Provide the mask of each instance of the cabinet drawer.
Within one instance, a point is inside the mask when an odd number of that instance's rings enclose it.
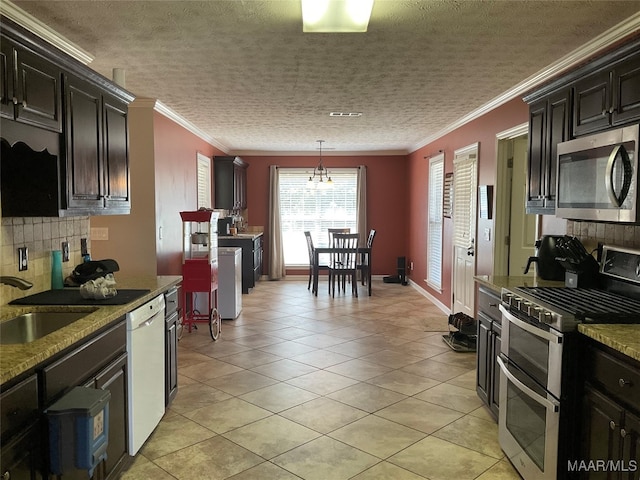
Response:
[[[47,406],[70,387],[80,385],[106,365],[117,356],[126,351],[126,323],[123,321],[117,325],[109,329],[61,358],[45,368],[43,372],[44,401]]]
[[[0,409],[1,413],[0,420],[1,437],[3,438],[23,428],[25,424],[33,420],[37,417],[38,407],[38,390],[37,375],[34,374],[16,385],[3,392],[0,396]]]
[[[620,401],[640,411],[640,369],[623,361],[604,351],[592,347],[587,349],[588,367],[588,371],[587,375],[590,381],[600,385],[606,389],[610,394]]]
[[[480,287],[478,290],[478,311],[481,311],[491,318],[493,320],[501,323],[501,314],[499,310],[500,300],[499,296],[491,290]]]
[[[165,316],[168,317],[172,314],[177,311],[178,307],[178,288],[173,288],[165,293],[165,307],[166,309]]]

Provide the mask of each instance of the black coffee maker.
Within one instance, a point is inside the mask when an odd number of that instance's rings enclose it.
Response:
[[[556,257],[562,256],[558,249],[558,242],[562,242],[563,236],[544,235],[534,243],[537,249],[537,255],[529,257],[524,273],[527,274],[532,263],[537,263],[537,275],[544,280],[552,280],[561,281],[565,279],[565,270],[561,264],[556,260]]]
[[[218,219],[218,235],[222,236],[226,236],[230,235],[230,229],[233,225],[233,218],[231,217],[224,217]]]

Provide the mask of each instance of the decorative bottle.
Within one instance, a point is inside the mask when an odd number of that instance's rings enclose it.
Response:
[[[62,250],[53,250],[51,253],[51,289],[62,289],[64,285],[63,285],[62,262]]]

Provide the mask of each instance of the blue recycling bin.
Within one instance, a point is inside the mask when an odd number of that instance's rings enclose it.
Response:
[[[89,479],[93,474],[95,467],[102,461],[106,459],[108,442],[109,409],[110,391],[83,387],[76,387],[46,410],[49,427],[50,463],[51,472],[57,475],[64,475],[66,471],[73,469],[87,470]]]

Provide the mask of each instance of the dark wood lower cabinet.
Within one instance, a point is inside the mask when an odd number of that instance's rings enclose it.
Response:
[[[497,307],[500,302],[496,294],[481,287],[478,291],[478,301],[479,309],[477,315],[477,363],[476,390],[479,397],[489,409],[496,421],[499,413],[499,397],[500,371],[497,359],[500,353],[501,343],[501,323]]]
[[[40,419],[27,427],[19,434],[14,436],[6,443],[2,443],[2,448],[0,464],[1,465],[0,478],[4,479],[19,480],[33,480],[47,478],[42,474],[43,462],[42,445],[40,441],[41,437],[41,426]]]
[[[587,349],[585,367],[587,374],[582,404],[580,455],[575,464],[581,480],[637,480],[640,476],[640,404],[637,400],[640,393],[640,383],[636,381],[640,376],[640,363],[629,360],[629,365],[623,356],[609,350],[605,351],[591,344]]]
[[[107,458],[103,467],[104,478],[116,478],[122,468],[127,457],[127,356],[126,352],[95,377],[94,387],[103,390],[108,390],[111,394],[109,406],[109,443],[107,449]]]

